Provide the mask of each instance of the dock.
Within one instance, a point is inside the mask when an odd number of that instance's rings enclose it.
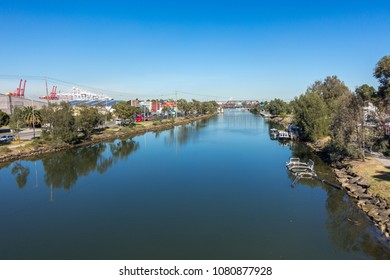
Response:
[[[332,187],[340,190],[342,188],[341,187],[330,182],[324,179],[319,178],[316,173],[314,169],[314,161],[310,160],[307,161],[309,162],[301,162],[299,158],[290,158],[290,160],[286,163],[286,167],[295,177],[294,182],[293,180],[292,187],[293,187],[297,184],[300,179],[313,179],[326,184]]]

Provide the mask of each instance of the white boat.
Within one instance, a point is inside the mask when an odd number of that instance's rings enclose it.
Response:
[[[288,132],[286,131],[278,131],[278,135],[279,139],[290,139],[290,136]]]

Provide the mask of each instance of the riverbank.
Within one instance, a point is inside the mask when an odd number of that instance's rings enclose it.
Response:
[[[176,126],[184,125],[195,121],[209,119],[217,114],[206,114],[208,115],[195,116],[195,117],[175,119],[174,122],[168,121],[164,121],[157,124],[153,122],[138,123],[133,127],[122,127],[106,128],[98,134],[93,134],[90,139],[77,144],[53,143],[42,141],[38,139],[30,141],[24,141],[6,146],[0,147],[0,163],[9,163],[21,159],[28,158],[60,151],[73,148],[107,141],[111,141],[116,139],[125,137],[130,138],[149,132],[156,132],[170,129]]]
[[[373,157],[365,157],[365,161],[359,160],[346,160],[335,164],[333,169],[337,179],[341,186],[356,205],[373,221],[375,225],[382,233],[386,238],[390,239],[390,161],[381,161]],[[324,148],[330,140],[330,136],[315,142],[306,142],[306,145],[310,147],[316,154],[323,158],[324,156]]]
[[[376,227],[380,230],[384,237],[390,240],[390,160],[379,160],[373,157],[366,157],[366,161],[348,160],[332,164],[335,175],[342,188],[356,205],[373,221]],[[322,158],[325,162],[329,160],[327,155],[325,154],[324,149],[331,139],[330,137],[326,137],[315,142],[304,142],[312,151]],[[292,119],[283,117],[275,117],[270,120],[280,125],[287,126]]]
[[[389,167],[386,167],[375,158],[368,157],[365,161],[349,161],[343,164],[345,165],[334,169],[337,178],[341,185],[346,191],[346,192],[361,210],[366,213],[368,217],[372,220],[386,238],[390,238],[390,178]]]

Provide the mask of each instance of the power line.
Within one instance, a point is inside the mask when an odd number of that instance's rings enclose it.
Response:
[[[23,78],[31,80],[39,80],[47,82],[48,81],[52,83],[59,84],[64,86],[75,87],[79,87],[85,89],[102,93],[109,93],[122,96],[133,96],[145,98],[147,97],[151,98],[164,97],[171,96],[177,99],[177,95],[180,94],[193,96],[204,97],[215,100],[220,99],[230,100],[234,98],[230,97],[213,95],[209,95],[196,93],[184,91],[176,91],[170,94],[161,94],[157,95],[149,94],[139,94],[132,92],[126,92],[110,90],[93,87],[63,80],[51,77],[44,76],[28,75],[14,75],[0,74],[0,79],[19,79]],[[240,98],[240,100],[244,100],[246,98]]]

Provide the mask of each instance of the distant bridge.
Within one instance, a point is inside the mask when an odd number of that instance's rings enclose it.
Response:
[[[218,103],[221,107],[226,108],[251,108],[253,105],[258,104],[261,102],[258,100],[229,100],[227,101],[218,101]]]

